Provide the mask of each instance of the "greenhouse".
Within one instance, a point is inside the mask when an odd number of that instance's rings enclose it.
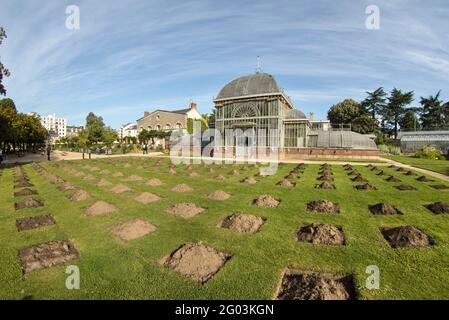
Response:
[[[398,137],[400,141],[401,149],[404,152],[415,152],[421,147],[429,145],[433,145],[441,149],[445,154],[449,154],[449,130],[445,131],[421,131],[399,132]]]

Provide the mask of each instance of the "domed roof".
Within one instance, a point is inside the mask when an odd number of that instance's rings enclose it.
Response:
[[[272,75],[265,73],[257,72],[257,73],[237,78],[233,80],[223,87],[216,98],[217,100],[231,98],[264,94],[273,93],[283,93],[282,89],[278,85]]]
[[[290,109],[292,110],[288,110],[287,115],[286,113],[285,118],[286,120],[297,119],[307,119],[306,115],[301,111],[297,109]]]

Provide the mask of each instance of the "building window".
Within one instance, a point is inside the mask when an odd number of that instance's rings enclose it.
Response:
[[[156,130],[160,131],[161,130],[161,126],[159,125],[157,125],[156,128]]]
[[[178,122],[176,125],[176,129],[182,129],[182,124]]]
[[[165,128],[166,130],[170,130],[171,129],[171,125],[170,124],[166,124]]]

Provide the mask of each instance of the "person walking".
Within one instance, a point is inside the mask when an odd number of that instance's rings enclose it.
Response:
[[[47,146],[47,155],[48,161],[51,161],[51,156],[50,158],[51,152],[51,146],[49,143]]]

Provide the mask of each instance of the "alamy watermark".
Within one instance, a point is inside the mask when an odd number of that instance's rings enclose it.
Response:
[[[67,5],[65,12],[67,16],[65,21],[65,25],[67,29],[72,30],[79,30],[80,28],[80,8],[76,5],[69,5],[68,7]]]
[[[365,27],[369,30],[379,30],[380,28],[380,10],[378,6],[376,5],[370,5],[366,7],[365,12],[368,16],[365,21]]]
[[[70,265],[66,267],[65,273],[70,275],[66,278],[66,280],[65,285],[68,290],[79,290],[80,288],[80,270],[78,266],[74,265]]]

